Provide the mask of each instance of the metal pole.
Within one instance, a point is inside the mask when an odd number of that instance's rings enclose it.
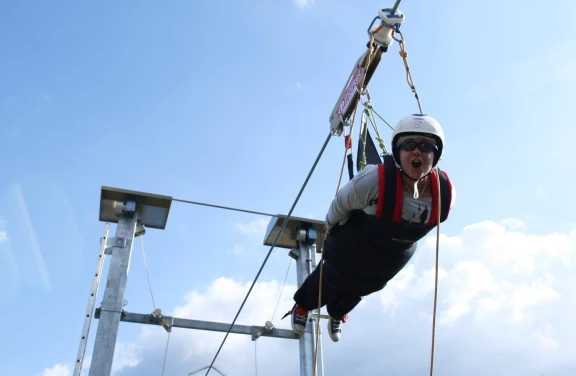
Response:
[[[90,293],[81,339],[79,347],[78,354],[73,375],[76,376],[80,376],[81,374],[84,356],[87,342],[89,334],[92,317],[94,310],[95,300],[98,293],[101,277],[105,256],[105,251],[108,240],[109,224],[105,224],[104,232],[101,238],[99,253],[96,266]]]
[[[314,363],[315,341],[315,326],[316,320],[314,319],[312,314],[310,314],[306,328],[304,332],[299,339],[300,359],[300,376],[314,376]],[[301,286],[305,279],[312,272],[312,258],[311,247],[304,242],[300,241],[299,246],[297,262],[297,280],[298,286]]]
[[[131,256],[138,215],[137,210],[133,210],[130,216],[119,214],[116,236],[113,240],[111,258],[104,297],[100,310],[99,322],[90,369],[89,376],[109,376],[111,372],[119,324],[122,311]],[[128,201],[127,206],[135,207],[136,203]]]

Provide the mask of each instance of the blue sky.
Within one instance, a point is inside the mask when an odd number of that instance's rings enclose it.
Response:
[[[80,3],[71,1],[27,2],[6,0],[0,3],[0,309],[3,316],[0,375],[69,376],[73,369],[103,224],[98,221],[99,189],[104,185],[271,213],[287,213],[329,131],[328,117],[367,40],[366,29],[379,8],[393,5],[374,1],[205,1]],[[441,229],[441,270],[436,351],[436,375],[573,374],[576,370],[574,325],[576,226],[571,194],[576,183],[572,151],[574,87],[576,80],[576,29],[572,19],[576,4],[566,1],[528,1],[420,2],[405,0],[400,7],[407,17],[402,27],[412,73],[425,112],[439,119],[446,133],[446,149],[440,167],[448,172],[459,191],[456,207]],[[269,218],[174,202],[166,230],[148,230],[143,240],[155,302],[167,315],[230,323],[269,249],[261,244]],[[430,346],[434,233],[422,242],[412,263],[383,291],[366,298],[345,326],[342,341],[334,345],[324,334],[325,374],[420,374],[428,372]],[[161,328],[121,324],[113,373],[120,376],[161,374],[167,335]],[[417,110],[395,42],[385,56],[369,86],[375,109],[391,123]],[[322,220],[337,187],[344,148],[342,138],[333,137],[293,214]],[[237,323],[260,326],[272,316],[289,262],[285,249],[275,249]],[[165,374],[186,374],[211,362],[224,334],[177,330],[171,336]],[[299,350],[295,342],[263,338],[256,342],[259,374],[297,375]],[[255,343],[242,336],[230,336],[215,365],[226,374],[254,375]],[[135,244],[126,294],[128,312],[151,313],[153,307],[145,272],[140,241]],[[287,329],[290,323],[278,320],[292,305],[296,272],[293,264],[273,323]],[[86,355],[88,367],[97,325],[94,321]],[[390,131],[381,121],[378,127],[388,143]]]

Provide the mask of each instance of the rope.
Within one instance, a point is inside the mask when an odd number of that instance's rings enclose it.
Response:
[[[413,81],[407,59],[408,54],[405,50],[403,34],[398,30],[393,29],[392,38],[398,42],[401,50],[399,53],[403,60],[406,70],[406,78],[409,86],[414,94],[418,104],[419,109],[421,114],[423,114],[423,112],[419,97]],[[399,34],[401,38],[397,39],[394,35],[395,33]]]
[[[317,368],[318,346],[319,342],[320,330],[320,322],[321,300],[322,285],[323,275],[323,256],[320,261],[320,267],[319,288],[318,305],[317,318],[316,337],[316,341],[314,359],[313,375],[316,376]],[[326,234],[324,235],[324,242],[326,238]]]
[[[361,116],[361,126],[362,128],[361,133],[363,150],[362,151],[362,158],[360,162],[360,169],[362,170],[367,165],[366,154],[366,141],[368,132],[367,129],[367,121],[366,108],[365,108]]]
[[[340,175],[339,179],[342,180],[344,169],[346,163],[346,159],[348,152],[348,142],[345,141],[345,146],[344,155],[341,167]],[[352,122],[350,126],[350,130],[348,136],[347,136],[350,141],[353,133],[354,124],[354,120],[356,115],[357,105],[354,109],[352,116]],[[339,188],[339,184],[337,188],[337,193]]]
[[[394,130],[394,127],[389,124],[379,113],[374,110],[373,106],[369,105],[369,109],[375,114],[383,121],[384,121],[391,130]]]
[[[147,264],[143,238],[142,234],[140,237],[141,242],[141,246],[143,257],[144,265],[147,279],[150,292],[154,309],[155,311],[156,309],[155,301],[151,285]]]
[[[376,133],[376,139],[378,142],[380,148],[385,155],[389,154],[386,148],[385,143],[383,139],[380,134],[374,114],[376,114],[381,120],[385,122],[388,127],[392,130],[394,129],[382,116],[375,111],[373,106],[370,103],[370,93],[366,90],[367,101],[361,103],[365,106],[362,115],[362,123],[366,128],[367,124],[366,117],[369,121],[373,128]],[[367,131],[367,127],[364,133],[362,133],[363,150],[362,159],[360,162],[360,169],[363,169],[367,165],[365,152],[366,148]]]
[[[198,202],[194,201],[179,199],[173,198],[172,201],[185,203],[199,205],[211,207],[224,209],[229,210],[242,212],[247,213],[256,214],[260,215],[273,217],[277,215],[262,212],[247,210],[229,207],[217,205]]]
[[[437,169],[436,171],[438,191],[437,195],[438,203],[437,233],[436,240],[436,249],[435,272],[435,282],[434,293],[433,312],[432,335],[431,351],[430,372],[430,376],[433,376],[434,366],[435,344],[436,315],[437,311],[438,280],[439,258],[439,247],[441,215],[441,200],[440,181],[439,170]]]
[[[254,341],[255,345],[255,375],[257,376],[258,373],[257,368],[257,342],[259,341]]]
[[[366,111],[368,119],[373,127],[376,133],[376,139],[378,140],[380,148],[384,154],[388,154],[384,141],[381,136],[379,132],[379,130],[376,121],[373,116],[368,110],[374,111],[372,106],[370,104],[365,111]],[[384,119],[383,120],[388,124]]]
[[[380,137],[380,132],[378,129],[378,125],[376,124],[376,120],[372,114],[371,115],[367,108],[366,112],[368,119],[372,125],[372,127],[376,133],[376,140],[378,140],[378,145],[384,154],[388,154],[388,152],[386,149],[386,145],[384,144],[384,140],[381,135]]]
[[[205,375],[207,376],[212,368],[221,350],[245,304],[263,269],[281,235],[289,220],[293,211],[301,196],[312,174],[331,138],[332,134],[330,131],[307,177],[290,209],[279,230],[277,235],[254,280],[236,315],[229,328],[220,346]]]
[[[169,344],[171,332],[173,330],[170,330],[168,334],[166,346],[165,351],[163,364],[162,371],[162,376],[164,376],[165,368],[167,357]],[[174,318],[172,318],[171,323],[171,329],[173,326]]]
[[[153,305],[155,311],[156,310],[156,306],[152,288],[149,276],[145,250],[142,234],[140,237],[144,265],[147,279]],[[168,351],[169,341],[170,341],[171,329],[168,333],[167,341],[165,351],[162,370],[162,376],[164,376],[165,369]],[[173,325],[174,318],[172,317],[170,329]]]
[[[291,256],[290,259],[289,263],[285,277],[284,282],[281,289],[280,295],[272,316],[271,322],[275,321],[274,320],[275,315],[281,299],[283,292],[287,279],[291,265],[292,261],[292,260]]]

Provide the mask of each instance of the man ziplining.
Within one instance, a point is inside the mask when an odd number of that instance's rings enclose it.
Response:
[[[326,235],[321,262],[307,278],[294,295],[295,305],[292,310],[292,330],[298,335],[303,334],[310,311],[325,306],[329,315],[328,330],[331,339],[336,342],[340,340],[343,323],[347,321],[347,316],[364,297],[380,290],[401,270],[406,266],[416,251],[417,243],[441,222],[445,221],[455,201],[455,190],[447,174],[436,167],[444,150],[444,133],[438,121],[427,115],[417,114],[404,117],[396,126],[392,134],[392,155],[385,155],[383,164],[368,165],[342,187],[331,204],[325,219]]]

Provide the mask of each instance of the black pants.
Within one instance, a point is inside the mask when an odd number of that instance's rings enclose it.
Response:
[[[321,307],[325,306],[329,315],[335,319],[340,320],[360,303],[363,297],[383,289],[386,285],[410,260],[416,249],[416,244],[397,257],[390,259],[382,269],[378,277],[364,278],[360,275],[348,275],[343,268],[334,268],[329,261],[323,260],[324,266],[322,282]],[[318,302],[320,275],[320,263],[306,279],[294,295],[295,302],[300,306],[308,310],[318,309]]]

